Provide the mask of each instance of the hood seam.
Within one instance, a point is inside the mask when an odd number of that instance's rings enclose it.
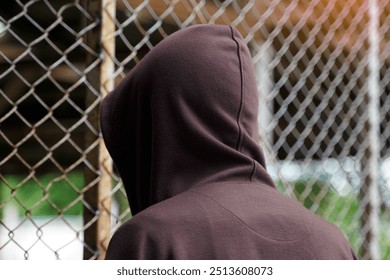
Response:
[[[250,176],[250,182],[253,182],[253,175],[255,174],[256,168],[256,163],[252,158],[252,163],[253,165],[252,170]]]
[[[240,47],[239,43],[236,39],[234,34],[234,30],[231,25],[230,27],[232,40],[236,43],[237,49],[237,55],[239,63],[240,77],[240,104],[238,113],[237,118],[238,133],[238,137],[236,145],[236,150],[239,151],[241,150],[242,142],[242,130],[240,122],[244,105],[244,89],[243,68],[243,62],[241,56]]]
[[[243,141],[243,134],[241,124],[241,119],[245,101],[245,85],[244,87],[245,82],[245,78],[243,73],[244,63],[244,62],[241,56],[240,45],[234,34],[234,28],[231,26],[229,26],[231,33],[232,40],[236,43],[237,49],[237,56],[239,61],[240,79],[240,94],[241,92],[240,99],[240,105],[237,117],[238,135],[238,137],[236,145],[236,150],[240,153],[241,149]],[[255,174],[256,166],[255,162],[252,158],[252,164],[253,166],[249,175],[249,179],[252,183],[254,172]]]

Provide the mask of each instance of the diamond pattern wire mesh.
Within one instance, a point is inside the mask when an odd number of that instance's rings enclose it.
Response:
[[[102,214],[89,196],[104,176],[98,158],[101,139],[96,120],[102,92],[102,82],[95,77],[104,57],[115,63],[115,70],[109,75],[117,84],[133,66],[164,37],[181,28],[199,23],[227,24],[237,27],[242,34],[251,50],[257,73],[261,101],[260,110],[261,141],[266,153],[270,172],[281,191],[298,200],[308,208],[339,226],[362,258],[373,258],[372,247],[377,241],[380,253],[376,257],[390,259],[390,191],[389,160],[390,62],[390,0],[301,0],[243,0],[207,1],[129,0],[105,1],[104,5],[116,5],[116,15],[107,19],[115,23],[115,52],[112,56],[105,54],[104,50],[88,42],[88,37],[102,25],[101,11],[93,14],[87,4],[94,5],[101,1],[53,0],[8,0],[1,3],[10,7],[1,10],[0,45],[0,246],[0,258],[83,258],[97,258],[105,254],[91,237]],[[373,156],[369,104],[372,100],[368,99],[372,42],[370,40],[370,6],[373,2],[378,5],[379,63],[379,121],[378,125],[380,156]],[[125,193],[118,177],[113,172],[112,203],[110,211],[112,233],[124,221],[131,217]],[[370,168],[375,161],[379,163],[379,181],[380,205],[377,215],[378,227],[374,229],[366,212],[373,205],[369,186],[372,179]],[[103,45],[108,38],[97,38]],[[56,228],[63,230],[60,237]]]

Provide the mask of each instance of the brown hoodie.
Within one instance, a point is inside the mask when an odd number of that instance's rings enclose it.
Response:
[[[348,243],[338,228],[319,218],[294,201],[277,191],[266,169],[264,157],[258,142],[258,97],[253,65],[249,51],[238,31],[230,26],[212,25],[196,25],[177,32],[163,40],[142,59],[119,85],[103,102],[101,109],[101,124],[104,140],[123,181],[134,217],[119,228],[110,242],[106,258],[111,259],[353,259],[354,255]]]

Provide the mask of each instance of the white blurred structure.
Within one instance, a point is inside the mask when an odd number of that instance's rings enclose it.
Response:
[[[56,218],[51,216],[43,217],[33,217],[29,219],[24,219],[18,215],[18,210],[13,204],[9,204],[5,209],[2,224],[0,228],[0,259],[17,260],[29,259],[34,260],[62,259],[82,259],[83,249],[83,233],[82,229],[83,225],[81,216]],[[39,229],[44,224],[44,231]],[[6,229],[3,225],[8,225]]]

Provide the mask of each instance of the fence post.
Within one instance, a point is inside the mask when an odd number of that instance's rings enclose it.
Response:
[[[273,136],[272,132],[269,127],[272,121],[273,115],[274,114],[272,106],[273,104],[273,99],[271,99],[271,104],[268,103],[268,99],[270,99],[270,94],[272,93],[272,89],[274,85],[274,79],[272,71],[269,71],[268,67],[272,62],[274,54],[272,46],[273,45],[261,43],[263,44],[256,46],[256,54],[253,59],[254,59],[254,65],[257,78],[258,82],[259,104],[259,112],[258,119],[260,131],[260,140],[267,158],[271,158],[270,151],[272,151]]]
[[[361,224],[363,238],[362,247],[362,257],[365,259],[380,259],[379,238],[379,213],[380,203],[378,182],[380,151],[380,118],[380,106],[379,102],[380,96],[379,73],[380,69],[379,62],[379,46],[380,42],[379,35],[379,14],[377,0],[368,0],[369,23],[368,28],[369,33],[368,70],[369,70],[367,99],[368,109],[368,117],[366,125],[367,134],[369,143],[364,152],[364,158],[362,162],[362,167],[363,179],[360,193],[362,209]]]
[[[84,259],[104,259],[110,236],[110,217],[112,177],[112,162],[100,136],[99,119],[99,105],[102,98],[114,88],[114,80],[113,76],[114,70],[115,38],[114,34],[115,28],[115,16],[116,2],[112,0],[84,0],[84,6],[89,15],[97,17],[95,20],[101,20],[98,24],[86,34],[86,43],[90,51],[87,56],[86,61],[87,92],[86,95],[86,109],[88,128],[85,135],[86,159],[86,167],[84,172],[86,188],[84,195],[84,199],[85,203],[84,208]]]

